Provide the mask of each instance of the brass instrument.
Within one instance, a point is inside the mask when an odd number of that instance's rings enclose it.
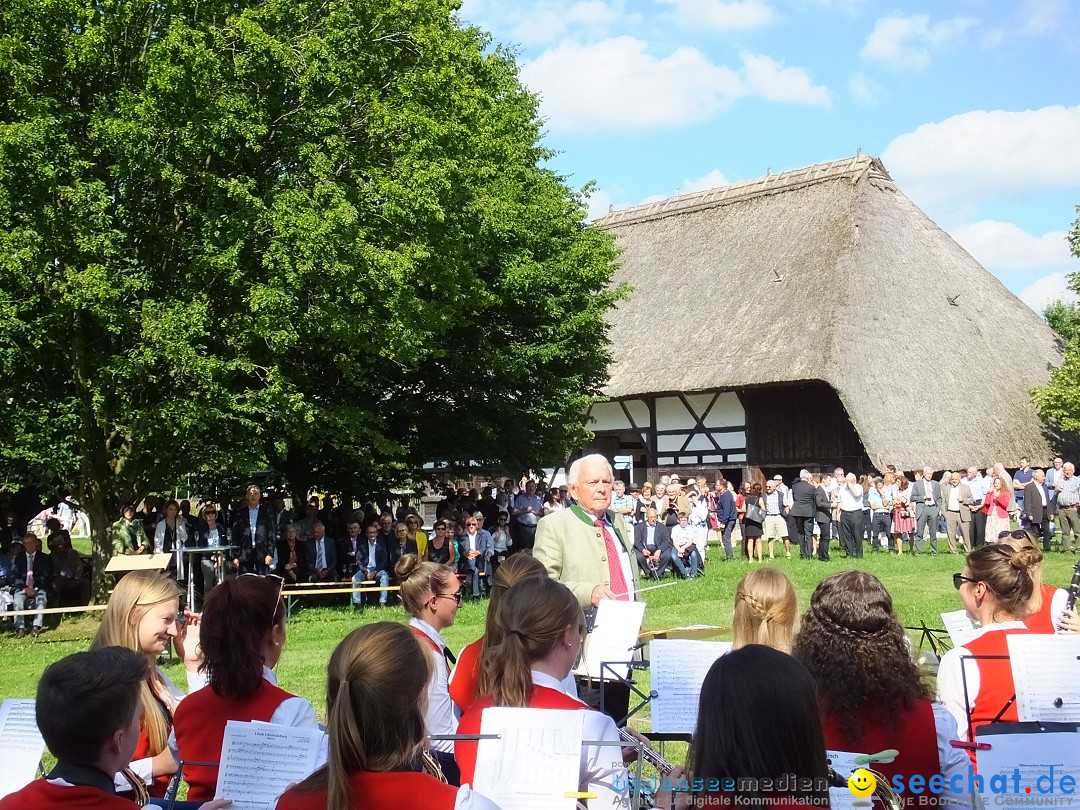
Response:
[[[422,749],[419,754],[419,761],[423,771],[434,777],[443,784],[448,784],[448,781],[443,772],[436,758],[427,749]]]
[[[137,806],[141,807],[146,806],[149,802],[149,796],[147,787],[143,780],[138,776],[129,768],[124,768],[120,773],[131,786],[133,793],[133,800]]]
[[[897,795],[884,775],[866,766],[862,767],[875,777],[876,785],[872,797],[880,802],[884,810],[903,810],[905,806],[904,801]],[[830,766],[828,772],[829,783],[833,787],[847,789],[849,781],[835,772]]]

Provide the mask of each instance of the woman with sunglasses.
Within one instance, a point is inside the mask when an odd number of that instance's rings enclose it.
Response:
[[[982,625],[974,639],[945,653],[940,662],[937,681],[938,697],[956,720],[962,739],[974,743],[976,728],[995,720],[1018,721],[1014,684],[1007,640],[1010,635],[1031,632],[1023,622],[1033,611],[1032,599],[1038,595],[1038,572],[1044,555],[1038,547],[1024,546],[1017,548],[1005,543],[995,543],[983,546],[969,553],[962,573],[954,574],[954,585],[959,591],[968,615]],[[973,765],[976,759],[973,749],[969,754]],[[967,664],[961,665],[962,659],[970,659]]]
[[[441,565],[452,566],[456,565],[457,561],[456,543],[451,540],[446,520],[437,520],[433,527],[433,535],[429,538],[426,550],[423,556],[425,560]]]
[[[457,714],[449,693],[450,667],[456,660],[445,644],[440,632],[454,624],[456,615],[463,601],[461,586],[454,572],[446,566],[424,561],[414,554],[406,554],[396,564],[395,571],[400,587],[400,594],[404,607],[411,617],[409,624],[413,633],[429,651],[432,659],[431,676],[428,680],[425,719],[428,736],[454,735],[457,731]],[[438,761],[448,782],[456,786],[461,784],[452,741],[432,740],[431,745],[432,753]]]
[[[546,577],[530,577],[514,585],[512,594],[499,600],[494,609],[494,625],[502,630],[484,642],[479,683],[480,697],[462,716],[458,734],[479,734],[484,710],[492,706],[585,711],[583,740],[618,742],[621,736],[611,718],[593,710],[564,691],[563,685],[580,654],[585,632],[584,616],[575,596],[565,585]],[[588,801],[589,810],[625,807],[628,780],[625,768],[611,764],[622,756],[621,745],[586,745],[582,747],[579,790],[596,795]],[[477,742],[458,742],[456,751],[463,781],[471,783],[477,764]]]
[[[457,788],[442,783],[418,766],[426,731],[424,706],[433,666],[426,646],[399,624],[380,622],[355,629],[339,644],[330,659],[326,689],[329,754],[327,765],[284,793],[277,803],[277,810],[489,810],[498,810],[491,801],[465,787]]]
[[[1033,632],[1047,634],[1058,632],[1057,628],[1062,625],[1068,595],[1068,591],[1042,582],[1042,561],[1033,573],[1037,585],[1033,594],[1030,614],[1025,620],[1025,626]],[[1017,550],[1021,548],[1038,549],[1038,542],[1033,534],[1025,530],[1015,530],[1007,532],[1001,532],[995,542],[1009,545]]]
[[[180,590],[175,581],[153,571],[131,571],[118,582],[110,598],[97,632],[91,644],[91,649],[119,646],[147,656],[148,677],[141,690],[142,710],[138,743],[129,770],[145,782],[150,797],[162,798],[178,765],[167,745],[173,721],[173,714],[185,696],[156,665],[158,657],[174,642],[188,669],[189,689],[197,689],[202,685],[195,672],[196,663],[193,656],[185,655],[184,642],[188,624],[178,620]],[[117,788],[125,791],[130,788],[121,777],[117,782]]]
[[[273,670],[280,659],[286,639],[286,610],[281,596],[282,580],[277,577],[243,575],[222,583],[208,595],[200,623],[201,671],[206,675],[208,687],[191,693],[177,708],[169,746],[178,761],[208,763],[219,762],[226,723],[230,720],[246,722],[257,721],[299,728],[319,729],[315,711],[310,702],[279,688]],[[189,786],[188,799],[196,801],[205,801],[213,798],[218,776],[218,766],[185,765],[185,779]]]
[[[420,518],[414,513],[410,512],[405,516],[405,522],[408,532],[408,536],[417,550],[417,554],[424,559],[428,543],[428,534],[422,530]]]

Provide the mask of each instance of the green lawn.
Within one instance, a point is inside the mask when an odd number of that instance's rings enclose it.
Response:
[[[833,562],[778,559],[773,563],[792,577],[804,610],[814,587],[825,575],[852,567],[875,572],[891,593],[899,616],[904,625],[942,627],[938,613],[961,608],[959,597],[952,587],[951,574],[962,570],[962,557],[947,555],[897,558],[879,553],[852,561],[840,559],[834,548]],[[349,631],[360,624],[386,620],[404,622],[407,616],[401,607],[369,608],[360,614],[341,606],[303,609],[290,620],[288,641],[277,671],[281,687],[310,699],[324,717],[325,665],[334,647]],[[735,584],[752,566],[740,560],[725,564],[712,547],[706,576],[647,593],[646,628],[655,629],[694,624],[730,625]],[[36,638],[15,639],[9,619],[0,629],[0,697],[33,697],[40,673],[50,662],[87,647],[98,623],[97,614],[65,618],[59,625]],[[487,601],[464,604],[458,614],[457,623],[443,634],[454,651],[482,635]],[[1076,557],[1051,553],[1045,565],[1045,581],[1060,586],[1067,586]],[[164,668],[177,685],[185,685],[183,667],[175,662]]]

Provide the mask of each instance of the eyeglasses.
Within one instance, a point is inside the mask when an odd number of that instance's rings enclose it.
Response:
[[[963,576],[962,573],[953,573],[953,585],[956,590],[960,590],[964,582],[968,582],[976,585],[981,580]]]
[[[997,540],[1002,540],[1008,538],[1020,540],[1025,540],[1027,539],[1034,540],[1034,537],[1028,531],[1017,529],[1019,530],[1008,530],[999,532]]]
[[[464,599],[464,592],[460,589],[452,594],[434,594],[434,599],[443,598],[449,598],[454,599],[458,606],[463,605]]]
[[[468,527],[476,527],[477,523],[475,521],[471,521],[464,524]]]

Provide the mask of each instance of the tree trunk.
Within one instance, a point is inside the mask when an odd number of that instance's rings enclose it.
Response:
[[[107,601],[110,578],[104,571],[105,567],[112,555],[112,548],[110,532],[111,522],[110,517],[111,513],[106,503],[106,498],[98,481],[84,481],[83,506],[90,519],[92,547],[91,558],[92,562],[91,603],[100,604]]]

